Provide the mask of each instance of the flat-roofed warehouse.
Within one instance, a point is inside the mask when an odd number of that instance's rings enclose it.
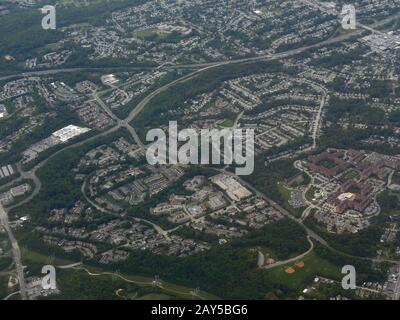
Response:
[[[54,136],[59,139],[62,143],[66,142],[71,139],[82,134],[87,132],[91,130],[87,128],[82,128],[74,125],[70,125],[57,131],[52,134]]]
[[[225,191],[229,198],[230,198],[234,201],[239,201],[246,198],[251,196],[253,194],[249,190],[232,177],[228,175],[222,174],[217,175],[211,178],[211,181]]]

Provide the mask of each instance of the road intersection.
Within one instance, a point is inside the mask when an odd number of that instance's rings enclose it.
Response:
[[[178,69],[198,69],[157,89],[141,100],[125,119],[121,119],[116,116],[101,99],[99,95],[95,93],[93,97],[100,105],[104,111],[108,114],[116,121],[116,125],[106,131],[97,134],[59,150],[44,160],[28,171],[24,171],[19,163],[18,170],[20,177],[1,187],[2,189],[24,179],[31,179],[34,183],[34,192],[26,199],[8,209],[14,209],[31,200],[40,192],[41,186],[41,181],[36,175],[37,170],[45,166],[48,161],[65,150],[77,147],[99,138],[110,134],[122,128],[126,128],[141,148],[145,147],[131,124],[134,119],[141,113],[151,100],[163,92],[176,85],[193,79],[206,71],[220,67],[238,64],[246,64],[259,61],[273,61],[294,56],[307,51],[313,49],[326,45],[344,41],[363,34],[366,28],[364,28],[334,37],[316,44],[278,53],[226,61],[207,63],[183,65],[167,65],[163,67],[167,70]],[[400,261],[371,259],[373,258],[356,257],[340,252],[333,248],[321,237],[304,225],[303,221],[294,217],[281,206],[276,203],[242,179],[236,176],[240,181],[256,194],[267,200],[270,204],[286,216],[304,228],[309,239],[313,239],[332,251],[347,256],[375,262],[388,262],[400,264]],[[24,275],[18,243],[13,234],[9,225],[7,211],[0,205],[0,222],[6,230],[11,241],[14,259],[20,285],[20,294],[22,299],[26,299],[26,293]],[[47,75],[69,72],[104,69],[105,68],[71,68],[67,69],[58,69],[27,72],[0,77],[0,81],[21,77]],[[327,97],[327,93],[323,95],[313,131],[313,148],[316,147],[317,140],[321,127],[321,118]],[[374,32],[376,28],[400,17],[400,13],[372,25],[368,30]],[[124,70],[145,69],[137,67],[128,67]]]

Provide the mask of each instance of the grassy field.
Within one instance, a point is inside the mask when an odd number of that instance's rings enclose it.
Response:
[[[400,172],[395,172],[394,176],[393,174],[392,183],[395,184],[400,184]]]
[[[282,183],[278,183],[278,188],[282,196],[284,197],[285,201],[288,201],[290,199],[290,195],[291,191],[285,187]]]
[[[226,128],[232,128],[234,126],[235,122],[235,120],[231,119],[226,119],[222,124],[221,122],[221,127]]]
[[[39,263],[48,264],[53,264],[59,266],[67,265],[78,262],[52,256],[48,256],[41,253],[35,251],[29,250],[23,247],[21,247],[21,251],[22,259],[26,265],[27,262],[34,263],[36,263],[41,264]]]
[[[343,177],[347,180],[351,179],[355,179],[359,178],[360,174],[355,170],[349,170],[351,171],[347,172],[345,176]]]
[[[134,33],[134,36],[140,39],[145,40],[152,37],[159,36],[161,36],[160,35],[157,28],[148,28],[150,29],[145,29]]]
[[[311,186],[306,193],[306,195],[305,195],[307,200],[311,202],[315,195],[315,193],[318,189],[314,186]]]
[[[311,253],[301,261],[298,262],[304,262],[304,268],[297,267],[294,263],[279,267],[266,271],[266,279],[272,283],[285,286],[291,289],[298,290],[300,291],[317,276],[323,276],[328,278],[337,279],[341,275],[339,267],[327,261],[320,258],[314,253]],[[295,273],[288,273],[284,271],[291,267],[294,269]]]

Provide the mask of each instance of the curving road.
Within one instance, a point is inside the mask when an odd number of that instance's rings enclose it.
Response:
[[[309,236],[308,235],[307,239],[310,244],[310,249],[304,253],[297,256],[293,258],[281,261],[279,261],[270,265],[264,266],[263,269],[270,269],[284,265],[291,264],[303,259],[314,250],[314,244],[311,240]]]
[[[366,31],[378,33],[377,28],[385,25],[390,22],[399,18],[400,14],[396,14],[385,19],[383,19],[375,23],[370,26],[360,25],[362,28],[352,31],[350,31],[345,34],[325,40],[315,44],[295,49],[280,53],[263,55],[246,58],[235,59],[224,61],[204,63],[185,64],[165,65],[162,68],[169,69],[186,69],[201,68],[214,67],[232,64],[236,64],[261,61],[267,59],[279,59],[295,55],[311,49],[320,47],[326,45],[344,41],[360,35]],[[8,80],[21,77],[29,77],[47,75],[69,72],[97,70],[108,70],[123,69],[124,71],[129,70],[134,70],[153,69],[156,67],[133,67],[128,65],[123,67],[75,67],[43,70],[17,73],[0,77],[0,81]]]
[[[13,259],[15,264],[18,280],[20,288],[20,294],[23,301],[27,299],[25,279],[24,276],[24,268],[22,264],[21,258],[21,254],[19,246],[17,241],[13,234],[13,233],[10,227],[7,213],[3,207],[0,202],[0,223],[6,231],[8,235],[12,250],[13,255]]]
[[[220,170],[219,171],[225,174],[233,176],[249,189],[256,195],[268,202],[271,206],[277,210],[287,218],[295,222],[304,229],[308,237],[315,240],[329,250],[336,254],[351,258],[378,263],[387,262],[394,264],[400,265],[400,261],[396,260],[386,259],[380,259],[364,257],[356,256],[345,253],[338,250],[330,246],[327,241],[304,224],[301,218],[300,219],[296,218],[291,214],[284,208],[271,199],[266,195],[258,190],[240,177],[228,171]]]
[[[222,66],[237,64],[243,64],[260,61],[271,61],[289,57],[299,54],[308,50],[343,41],[363,34],[366,30],[362,29],[351,32],[311,45],[279,53],[240,59],[210,63],[164,66],[168,69],[194,68],[200,68],[200,69],[173,81],[159,88],[145,97],[129,114],[126,119],[122,120],[115,116],[101,100],[97,95],[93,96],[106,112],[110,111],[113,119],[117,121],[116,125],[108,130],[90,137],[84,140],[68,146],[56,152],[27,172],[23,171],[20,165],[18,170],[22,176],[7,184],[6,186],[27,178],[33,180],[35,185],[33,193],[24,201],[13,206],[10,208],[16,208],[33,199],[39,192],[41,188],[41,182],[36,176],[37,170],[44,166],[49,160],[64,151],[82,145],[99,137],[104,136],[116,131],[121,128],[127,128],[139,146],[144,147],[134,129],[130,124],[135,118],[148,104],[153,98],[177,84],[190,80],[208,70]],[[276,203],[250,185],[246,182],[239,178],[241,182],[258,195],[267,200],[270,204],[284,215],[299,224],[306,232],[309,239],[313,239],[334,252],[347,256],[375,262],[383,262],[383,261],[400,264],[398,261],[373,259],[361,257],[356,257],[342,253],[332,248],[325,240],[310,229],[299,219],[295,218],[281,206]],[[8,218],[5,211],[1,206],[0,211],[1,223],[5,226],[13,246],[14,261],[16,262],[18,276],[21,288],[20,292],[23,299],[26,299],[25,285],[20,253],[18,245],[8,225]],[[71,68],[67,69],[57,69],[27,72],[0,77],[0,81],[14,78],[45,75],[86,70],[104,70],[110,68]],[[369,31],[374,31],[374,28],[384,25],[391,21],[400,17],[400,13],[380,21],[369,27]],[[125,67],[124,69],[135,69],[135,68]],[[160,227],[159,232],[165,232]],[[144,69],[141,66],[136,69]],[[321,114],[323,107],[321,103]],[[156,229],[156,225],[152,224]]]
[[[86,180],[82,183],[81,191],[86,201],[94,207],[101,212],[120,218],[122,216],[121,215],[110,211],[103,208],[89,198],[85,191],[86,187]],[[158,225],[146,219],[133,217],[132,219],[137,222],[140,222],[148,224],[152,226],[156,231],[158,233],[163,236],[168,240],[170,240],[169,233],[170,232],[163,229]]]

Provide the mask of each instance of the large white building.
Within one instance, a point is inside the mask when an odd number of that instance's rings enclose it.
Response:
[[[250,191],[231,176],[223,174],[218,175],[211,178],[211,181],[225,191],[229,198],[230,198],[234,201],[239,201],[246,198],[250,197],[252,195],[251,191]]]
[[[74,125],[70,125],[57,131],[52,134],[52,135],[58,139],[63,143],[64,143],[73,138],[89,131],[91,129],[78,127]]]

